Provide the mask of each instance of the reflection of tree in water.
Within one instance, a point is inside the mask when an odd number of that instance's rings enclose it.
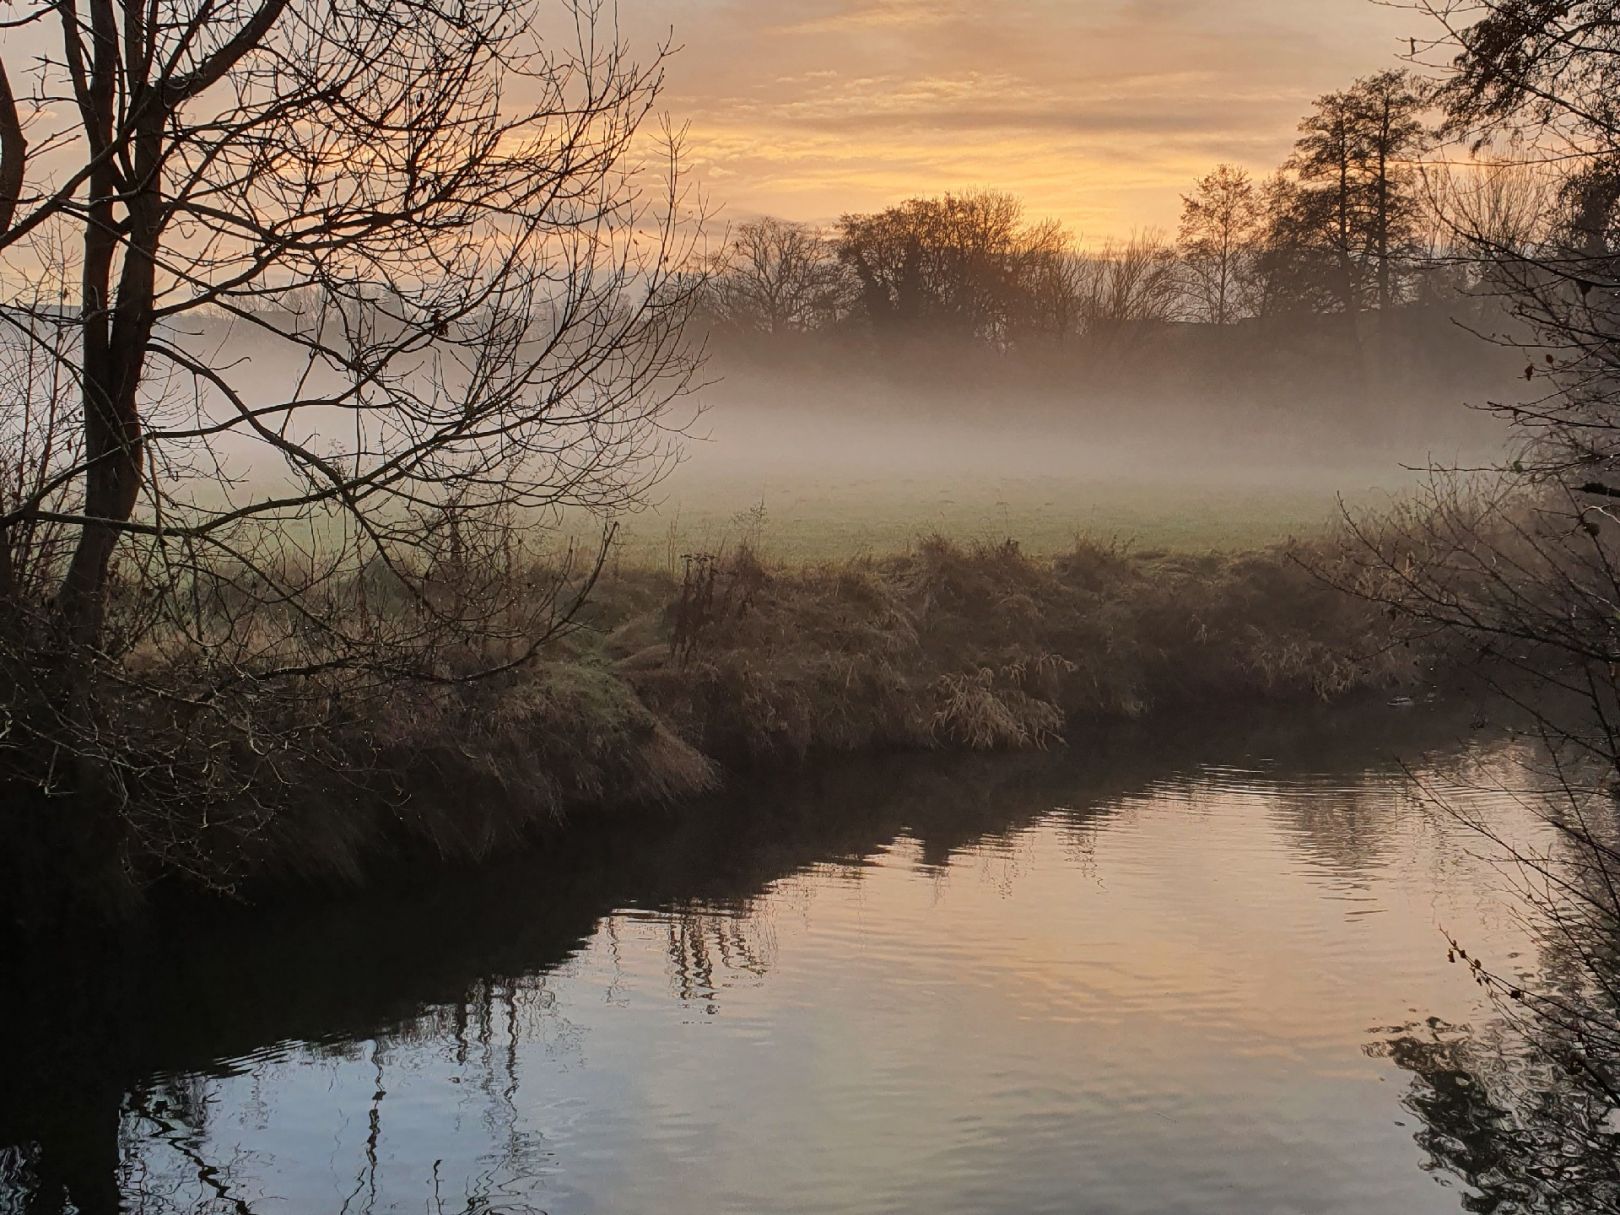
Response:
[[[164,1215],[169,1212],[247,1212],[253,1208],[239,1192],[238,1173],[255,1161],[253,1155],[236,1150],[226,1159],[215,1158],[209,1151],[209,1119],[211,1076],[191,1075],[159,1077],[129,1094],[119,1128],[120,1156],[118,1189],[123,1196],[126,1211],[150,1215]],[[153,1154],[169,1154],[181,1166],[153,1168]]]
[[[29,1195],[38,1195],[41,1191],[40,1146],[36,1143],[0,1146],[0,1215],[23,1215],[30,1205]]]
[[[673,993],[683,1004],[701,1003],[706,1014],[719,1012],[718,993],[727,985],[723,975],[717,979],[716,970],[762,977],[770,968],[776,953],[775,935],[768,916],[757,906],[725,908],[692,904],[666,909],[666,949]]]
[[[397,1206],[402,1193],[386,1179],[389,1090],[399,1079],[391,1074],[409,1066],[409,1047],[444,1045],[457,1070],[453,1082],[477,1101],[489,1148],[469,1176],[452,1182],[441,1161],[432,1161],[424,1203],[431,1212],[523,1212],[533,1210],[524,1193],[555,1168],[556,1158],[543,1137],[525,1128],[519,1104],[520,1047],[537,1042],[553,1053],[578,1054],[580,1031],[561,1016],[548,973],[477,980],[462,1001],[430,1007],[369,1041],[340,1041],[315,1048],[325,1060],[368,1069],[371,1092],[366,1102],[363,1140],[353,1146],[349,1180],[334,1199],[335,1215],[366,1215]],[[222,1158],[208,1121],[218,1075],[200,1073],[158,1078],[129,1094],[120,1127],[117,1184],[127,1211],[151,1215],[244,1215],[282,1204],[260,1188],[275,1161],[231,1149]],[[675,998],[715,1013],[728,974],[764,975],[774,958],[775,940],[768,920],[751,905],[717,906],[695,902],[660,912]],[[56,1200],[41,1194],[32,1156],[14,1148],[0,1163],[0,1194],[32,1195],[35,1203],[16,1210],[67,1210],[65,1189]],[[605,939],[617,939],[619,917],[606,917]]]
[[[1620,1215],[1620,876],[1620,828],[1613,791],[1580,771],[1564,767],[1557,748],[1520,743],[1475,755],[1447,771],[1446,788],[1429,774],[1418,774],[1414,785],[1466,846],[1436,852],[1476,866],[1476,879],[1505,885],[1507,897],[1492,900],[1522,923],[1534,945],[1532,957],[1480,958],[1472,941],[1452,939],[1451,961],[1466,968],[1497,1012],[1483,1033],[1432,1022],[1391,1031],[1368,1050],[1413,1074],[1405,1105],[1423,1121],[1416,1137],[1431,1166],[1468,1184],[1467,1211],[1537,1215]]]
[[[473,984],[465,1000],[441,1011],[436,1020],[421,1019],[411,1028],[429,1042],[453,1042],[459,1082],[479,1094],[481,1118],[491,1145],[476,1173],[465,1180],[459,1206],[446,1197],[441,1165],[434,1162],[432,1211],[522,1211],[528,1209],[512,1187],[553,1171],[556,1156],[541,1134],[526,1129],[519,1106],[520,1046],[542,1042],[550,1055],[578,1056],[583,1031],[560,1014],[549,973],[483,978]]]
[[[1453,939],[1453,961],[1468,966],[1475,981],[1492,997],[1511,1045],[1486,1052],[1471,1046],[1469,1058],[1487,1059],[1489,1066],[1474,1069],[1511,1120],[1508,1160],[1515,1166],[1510,1175],[1527,1190],[1509,1210],[1568,1212],[1620,1212],[1620,911],[1620,820],[1614,791],[1589,762],[1569,763],[1559,748],[1544,738],[1540,747],[1517,755],[1517,781],[1489,772],[1478,787],[1515,800],[1541,831],[1512,833],[1499,816],[1450,798],[1445,810],[1484,843],[1510,889],[1510,907],[1531,930],[1536,948],[1532,965],[1470,955],[1470,942]]]
[[[1620,1127],[1613,1126],[1608,1105],[1548,1067],[1535,1065],[1521,1049],[1503,1044],[1500,1031],[1484,1038],[1433,1018],[1426,1022],[1381,1032],[1393,1035],[1368,1045],[1368,1054],[1388,1059],[1412,1075],[1411,1087],[1401,1103],[1422,1121],[1414,1138],[1426,1155],[1426,1167],[1461,1181],[1472,1191],[1463,1198],[1463,1210],[1489,1215],[1603,1215],[1620,1211]]]
[[[569,1026],[554,1027],[555,1001],[543,975],[511,980],[484,979],[475,983],[462,1002],[425,1009],[421,1015],[370,1041],[324,1044],[317,1051],[326,1060],[367,1068],[372,1090],[365,1104],[364,1135],[333,1215],[363,1215],[397,1206],[400,1193],[387,1187],[384,1150],[389,1092],[400,1070],[409,1070],[409,1047],[445,1043],[458,1067],[454,1082],[477,1100],[490,1147],[453,1195],[441,1160],[431,1163],[430,1192],[419,1197],[431,1212],[520,1212],[531,1210],[518,1191],[556,1163],[543,1139],[523,1127],[518,1102],[520,1045],[532,1037],[567,1043]],[[126,1211],[150,1215],[241,1215],[282,1204],[259,1190],[266,1172],[277,1162],[237,1149],[222,1158],[210,1132],[209,1113],[216,1076],[197,1073],[159,1079],[130,1093],[121,1125],[118,1185]],[[15,1169],[18,1192],[38,1191],[21,1171]]]
[[[1338,783],[1331,787],[1293,786],[1281,788],[1267,800],[1272,810],[1309,861],[1321,869],[1347,879],[1364,879],[1385,865],[1393,854],[1394,836],[1409,812],[1404,793],[1390,782],[1354,786]]]
[[[1488,736],[1454,748],[1439,761],[1388,763],[1348,773],[1313,773],[1291,778],[1284,772],[1266,792],[1266,809],[1309,865],[1358,889],[1380,869],[1419,861],[1437,886],[1475,887],[1483,875],[1477,840],[1458,826],[1457,807],[1476,807],[1481,813],[1498,814],[1511,799],[1506,781],[1522,765],[1522,748],[1512,742]]]
[[[793,773],[791,782],[689,815],[603,820],[599,835],[579,832],[538,853],[423,888],[411,881],[334,903],[290,904],[272,916],[203,915],[133,951],[115,999],[65,993],[56,958],[13,984],[20,998],[0,1003],[0,1038],[30,1044],[0,1085],[0,1143],[18,1144],[0,1158],[0,1213],[67,1210],[83,1210],[214,1211],[285,1208],[261,1202],[264,1168],[224,1144],[236,1127],[211,1127],[205,1097],[242,1066],[272,1078],[281,1043],[296,1043],[284,1066],[301,1068],[337,1060],[362,1090],[331,1211],[353,1190],[349,1211],[420,1203],[432,1210],[523,1210],[518,1179],[544,1177],[558,1167],[549,1145],[519,1124],[518,1045],[577,1058],[583,1033],[559,1014],[555,978],[579,973],[594,938],[610,971],[601,995],[620,1000],[624,969],[615,963],[619,935],[652,931],[674,996],[705,1007],[777,964],[771,916],[793,915],[795,885],[805,873],[804,898],[831,873],[859,883],[868,858],[905,842],[922,866],[944,873],[969,849],[993,854],[992,879],[1010,875],[1008,851],[1029,825],[1053,815],[1073,850],[1088,855],[1121,798],[1249,747],[1274,756],[1279,767],[1360,773],[1371,745],[1338,727],[1326,737],[1292,713],[1279,740],[1243,722],[1236,740],[1212,736],[1206,722],[1183,745],[1167,742],[1163,723],[1115,741],[1093,738],[1086,757],[930,757],[920,764],[847,764]],[[391,1111],[412,1055],[451,1064],[468,1112],[491,1130],[475,1165],[414,1160],[411,1182],[388,1178]],[[252,1146],[270,1120],[251,1100],[237,1110]],[[1399,736],[1409,742],[1415,722],[1400,718]],[[655,917],[621,910],[657,907]]]

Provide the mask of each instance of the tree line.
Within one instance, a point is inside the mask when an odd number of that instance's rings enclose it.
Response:
[[[1225,327],[1253,318],[1306,314],[1335,315],[1354,321],[1365,313],[1386,313],[1457,288],[1440,248],[1432,193],[1418,165],[1434,134],[1424,119],[1432,103],[1426,87],[1407,70],[1389,70],[1361,78],[1347,89],[1320,97],[1301,123],[1293,155],[1270,179],[1256,180],[1247,170],[1222,163],[1189,187],[1175,237],[1147,229],[1087,250],[1055,220],[1033,220],[1016,196],[991,190],[911,198],[876,212],[845,214],[829,229],[769,216],[740,223],[708,263],[701,299],[712,323],[725,332],[769,335],[824,330],[867,333],[880,338],[927,332],[1007,349],[1108,332],[1126,326],[1185,321]]]

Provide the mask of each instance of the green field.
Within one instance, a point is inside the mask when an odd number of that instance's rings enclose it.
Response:
[[[1338,519],[1343,506],[1356,511],[1389,502],[1399,486],[1395,478],[1264,484],[1209,478],[1201,482],[1184,476],[1164,480],[1043,477],[970,479],[951,482],[925,477],[822,479],[787,477],[771,480],[678,476],[659,490],[657,505],[620,521],[620,560],[632,564],[667,565],[684,553],[714,551],[748,539],[769,559],[792,563],[902,551],[920,536],[936,532],[961,541],[1016,539],[1030,553],[1054,553],[1071,547],[1078,535],[1128,545],[1138,550],[1225,551],[1255,548],[1322,531]]]

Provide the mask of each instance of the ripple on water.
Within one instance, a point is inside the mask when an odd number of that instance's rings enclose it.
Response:
[[[1445,967],[1441,923],[1503,956],[1534,951],[1510,917],[1493,912],[1483,864],[1457,848],[1456,822],[1436,818],[1378,756],[1364,770],[1313,772],[1270,761],[1199,767],[1100,797],[1063,771],[1032,787],[930,794],[857,849],[843,836],[743,883],[697,873],[660,876],[662,895],[595,908],[581,934],[536,948],[532,963],[483,972],[456,998],[439,997],[364,1030],[279,1039],[201,1068],[149,1074],[127,1100],[120,1146],[123,1176],[180,1210],[270,1199],[286,1210],[778,1211],[1344,1213],[1459,1211],[1460,1195],[1428,1177],[1402,1102],[1405,1075],[1366,1045],[1385,1031],[1431,1015],[1461,1025],[1490,1016],[1461,968]],[[748,871],[740,843],[725,872]]]

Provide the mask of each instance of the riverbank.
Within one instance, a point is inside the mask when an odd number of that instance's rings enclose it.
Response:
[[[204,891],[258,900],[287,885],[357,883],[382,864],[473,864],[603,812],[685,802],[739,774],[837,755],[917,750],[989,751],[1084,745],[1088,724],[1166,713],[1328,699],[1422,685],[1431,657],[1401,644],[1385,613],[1335,587],[1347,559],[1327,540],[1238,555],[1155,555],[1081,541],[1059,558],[1030,558],[1014,544],[963,546],[934,537],[899,555],[791,568],[769,566],[746,548],[683,560],[675,570],[620,569],[603,576],[574,630],[541,661],[475,682],[413,683],[289,697],[265,713],[320,712],[320,730],[304,734],[296,755],[240,746],[203,748],[214,788],[241,790],[234,799],[132,798],[125,807],[121,876],[133,905],[154,890]],[[18,899],[22,914],[42,915],[40,902]],[[13,862],[39,863],[15,848]]]

